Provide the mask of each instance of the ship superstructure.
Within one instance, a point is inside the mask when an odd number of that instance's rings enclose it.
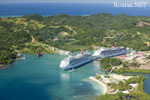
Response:
[[[95,58],[100,58],[111,57],[118,56],[126,54],[126,48],[124,47],[117,47],[117,42],[115,42],[114,45],[114,47],[112,48],[107,49],[109,48],[101,48],[95,51],[93,55]],[[123,35],[124,34],[120,34],[120,35],[117,39],[118,42],[119,40]]]
[[[73,69],[85,64],[91,62],[93,59],[91,54],[89,53],[83,53],[82,49],[81,52],[81,54],[77,54],[76,56],[70,56],[61,61],[60,66],[60,68],[65,69]]]
[[[93,55],[94,56],[103,58],[108,57],[112,57],[126,54],[126,48],[122,47],[118,47],[114,48],[110,48],[110,49],[105,48],[101,48],[95,51]]]

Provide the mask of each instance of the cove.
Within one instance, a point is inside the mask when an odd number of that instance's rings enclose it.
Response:
[[[52,55],[45,55],[40,58],[39,59],[37,55],[25,54],[26,59],[24,60],[19,60],[10,65],[7,66],[9,67],[3,70],[0,70],[0,100],[80,100],[78,99],[87,100],[91,100],[95,98],[99,95],[103,93],[103,87],[99,84],[90,80],[88,76],[95,76],[97,72],[98,73],[103,73],[100,68],[99,61],[95,61],[91,63],[85,65],[75,70],[74,72],[64,71],[59,68],[60,61],[66,57],[67,56],[54,54]]]

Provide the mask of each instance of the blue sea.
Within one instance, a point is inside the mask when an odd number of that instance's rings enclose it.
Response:
[[[74,15],[78,15],[82,16],[91,15],[99,13],[109,13],[114,15],[123,14],[129,15],[132,16],[150,16],[150,5],[147,5],[147,7],[143,7],[139,8],[138,7],[134,8],[118,8],[114,7],[113,3],[111,4],[88,4],[80,3],[82,4],[76,3],[42,3],[37,3],[35,4],[0,4],[0,16],[3,17],[20,16],[32,14],[39,14],[45,16],[54,15],[63,14]]]
[[[98,73],[103,73],[100,68],[99,61],[96,61],[74,70],[73,72],[65,71],[61,70],[59,67],[60,61],[66,57],[66,56],[54,54],[50,55],[45,55],[40,58],[39,59],[37,55],[25,54],[26,59],[24,60],[19,60],[8,66],[6,67],[9,67],[3,70],[0,70],[0,100],[93,100],[99,95],[103,93],[103,91],[104,87],[103,87],[99,84],[89,79],[89,76],[95,76],[97,72]]]

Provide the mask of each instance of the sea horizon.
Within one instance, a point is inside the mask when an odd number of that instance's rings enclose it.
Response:
[[[150,16],[149,10],[150,12],[150,8],[149,6],[140,8],[141,7],[134,8],[130,8],[124,7],[126,8],[118,7],[120,8],[114,7],[113,3],[96,3],[98,4],[92,3],[93,4],[87,3],[7,3],[5,4],[0,4],[0,17],[21,17],[25,15],[38,14],[42,15],[43,16],[49,16],[62,14],[66,14],[72,16],[84,16],[93,15],[101,13],[108,13],[114,15],[124,14],[130,16]]]

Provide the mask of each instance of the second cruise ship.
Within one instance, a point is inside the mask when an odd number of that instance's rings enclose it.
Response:
[[[112,57],[121,55],[126,54],[126,48],[122,47],[116,47],[116,43],[115,42],[114,48],[106,49],[108,48],[101,48],[95,51],[93,55],[94,56],[98,58],[101,58],[99,57],[103,58],[108,57]]]

